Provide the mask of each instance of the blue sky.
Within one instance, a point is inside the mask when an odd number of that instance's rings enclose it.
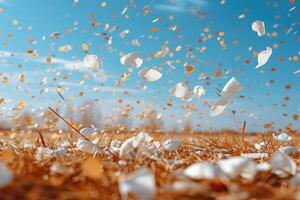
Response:
[[[70,0],[33,0],[24,1],[10,0],[1,0],[0,27],[0,81],[0,97],[6,100],[0,105],[2,118],[12,115],[20,100],[25,100],[27,109],[51,106],[55,107],[60,100],[54,89],[60,85],[65,98],[74,98],[69,103],[76,106],[88,99],[96,99],[104,115],[109,115],[119,99],[123,99],[123,106],[130,104],[134,107],[133,116],[135,122],[139,122],[134,115],[148,107],[157,109],[162,114],[162,118],[169,127],[181,127],[184,121],[189,120],[202,129],[236,128],[230,111],[235,109],[241,126],[243,120],[247,121],[249,131],[264,130],[263,125],[267,123],[273,123],[275,128],[281,128],[290,123],[293,128],[299,128],[299,120],[294,120],[292,116],[300,113],[300,78],[299,67],[300,37],[299,33],[300,5],[298,0],[294,2],[286,0],[227,0],[223,2],[215,0],[165,0],[107,1],[105,7],[103,1],[89,0],[75,2]],[[129,80],[124,82],[123,87],[115,87],[115,83],[120,80],[120,76],[129,69],[120,63],[120,52],[124,53],[139,52],[145,60],[142,67],[158,67],[164,75],[158,82],[149,83],[140,79],[137,69],[131,75]],[[210,105],[219,98],[216,94],[231,77],[237,77],[243,89],[222,115],[213,118],[208,115]],[[80,46],[84,43],[89,44],[89,54],[95,54],[103,60],[103,71],[99,75],[104,80],[98,81],[93,78],[94,74],[87,71],[80,72],[71,69],[74,63],[83,60],[85,54]],[[206,89],[206,96],[187,103],[173,97],[168,92],[173,85],[183,81],[188,81],[190,87],[200,84]],[[268,46],[272,47],[273,53],[267,64],[255,71],[257,59],[252,53],[264,50]],[[251,23],[256,20],[264,21],[266,26],[266,35],[260,38],[251,28]],[[167,55],[161,58],[150,58],[148,54],[154,54],[161,50],[162,45],[168,46],[173,55]],[[195,66],[195,71],[190,74],[185,74],[184,63]],[[216,32],[222,32],[226,47],[222,47],[218,41]],[[72,45],[72,50],[68,52],[58,52],[61,45]],[[182,105],[196,105],[197,111],[183,110]],[[108,44],[102,37],[103,33],[112,38],[112,44]],[[26,53],[30,48],[39,55],[34,58]],[[127,29],[131,32],[125,37],[119,37],[120,32]],[[50,38],[50,34],[59,31],[59,39]],[[173,62],[176,69],[172,71],[165,61]],[[187,58],[186,53],[190,48],[195,58]],[[221,77],[215,78],[215,72],[222,69]],[[98,27],[91,26],[91,22],[101,22]],[[24,82],[19,82],[20,73],[25,76]],[[132,40],[138,40],[140,45],[132,45]],[[167,106],[168,98],[172,100],[173,106]],[[209,81],[202,80],[202,76],[211,77]],[[53,58],[51,63],[45,62],[48,57]],[[160,16],[160,21],[153,23],[152,21]],[[83,97],[78,96],[79,92],[86,93]],[[170,26],[177,27],[175,31],[170,30]],[[6,79],[10,80],[7,85],[2,82]],[[156,32],[152,31],[152,27],[159,28]],[[181,51],[173,50],[180,45]],[[136,105],[137,99],[143,103]],[[127,13],[121,13],[127,7]],[[207,48],[203,53],[198,51]],[[276,68],[276,72],[272,72],[272,68]],[[48,92],[40,92],[46,88]],[[89,75],[90,79],[86,78],[85,74]],[[285,89],[288,84],[291,89]],[[128,95],[123,93],[129,91]],[[141,89],[146,85],[146,89]]]

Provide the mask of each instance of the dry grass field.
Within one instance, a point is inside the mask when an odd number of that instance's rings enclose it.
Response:
[[[154,193],[149,196],[138,196],[143,194],[133,192],[125,198],[142,199],[261,199],[297,199],[299,185],[291,183],[291,178],[295,175],[289,174],[283,178],[272,173],[272,169],[262,170],[257,170],[253,178],[248,180],[239,175],[233,178],[225,179],[220,177],[206,178],[192,178],[185,176],[183,170],[194,163],[208,161],[215,164],[221,159],[227,159],[249,153],[267,153],[264,157],[250,159],[257,163],[271,163],[272,156],[280,147],[289,145],[295,147],[300,146],[300,138],[294,134],[290,134],[293,139],[286,144],[276,140],[271,134],[249,134],[245,135],[228,131],[217,133],[169,133],[163,134],[149,133],[153,140],[142,143],[131,152],[133,156],[125,158],[118,153],[116,141],[120,144],[127,139],[139,133],[138,131],[126,134],[119,134],[108,132],[89,137],[88,140],[97,140],[99,151],[92,153],[83,152],[77,144],[77,136],[73,133],[28,132],[24,131],[18,132],[11,132],[3,131],[0,135],[0,156],[12,175],[12,180],[0,189],[0,199],[121,199],[120,187],[122,177],[144,168],[149,169],[155,178]],[[137,154],[139,148],[150,143],[162,144],[170,138],[180,141],[179,145],[175,151],[159,146],[154,153]],[[295,163],[299,168],[299,152],[289,152]],[[266,143],[259,151],[254,145],[261,142]],[[46,150],[56,151],[50,153]],[[145,192],[145,187],[141,193]]]

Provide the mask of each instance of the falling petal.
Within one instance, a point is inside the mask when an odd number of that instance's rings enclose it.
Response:
[[[228,100],[228,101],[234,98],[237,92],[238,93],[241,89],[241,87],[238,81],[237,81],[234,77],[230,79],[224,87],[220,95],[224,98]]]
[[[194,92],[188,88],[188,86],[184,83],[180,82],[178,83],[174,86],[174,87],[169,90],[170,94],[175,97],[181,99],[185,101],[189,101],[193,98],[194,94]]]
[[[265,33],[265,25],[263,21],[260,21],[258,20],[252,23],[252,30],[256,32],[257,32],[258,36],[260,36],[260,37],[264,35]]]
[[[141,54],[133,52],[123,56],[124,57],[121,57],[120,61],[123,65],[128,66],[130,66],[138,68],[143,64],[143,60],[140,55]]]
[[[270,47],[266,47],[266,50],[261,51],[258,55],[258,63],[255,68],[255,69],[259,68],[267,63],[269,59],[272,54],[272,49]]]
[[[229,102],[225,99],[221,99],[219,100],[212,105],[210,112],[210,116],[213,116],[211,117],[215,116],[220,115],[225,109]]]
[[[199,98],[200,98],[205,95],[205,90],[202,86],[198,85],[196,86],[195,86],[193,90],[194,94],[194,97]]]
[[[139,75],[142,79],[146,81],[153,82],[158,80],[162,77],[162,73],[155,69],[144,69],[140,71],[139,70]]]
[[[86,67],[90,70],[94,72],[97,72],[101,70],[103,66],[103,65],[102,61],[97,57],[99,56],[93,55],[86,55],[84,58],[83,62]]]

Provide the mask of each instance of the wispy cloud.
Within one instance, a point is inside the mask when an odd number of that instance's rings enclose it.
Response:
[[[81,60],[72,60],[60,58],[54,57],[51,58],[51,62],[48,62],[48,57],[41,57],[37,58],[34,58],[29,61],[38,63],[47,64],[58,65],[63,69],[74,71],[86,72],[90,71],[86,68]]]
[[[66,82],[60,82],[59,85],[69,86],[71,87],[88,88],[94,88],[94,91],[107,92],[111,93],[112,92],[122,93],[126,91],[127,92],[137,94],[137,93],[141,93],[142,91],[141,89],[129,88],[124,88],[109,86],[101,86],[89,85],[85,84],[85,85],[80,84],[77,82],[68,81]]]
[[[55,57],[51,57],[51,61],[49,61],[49,57],[44,56],[32,57],[29,54],[25,53],[14,52],[10,51],[0,50],[0,58],[13,58],[22,60],[25,62],[30,62],[46,64],[59,65],[65,69],[70,70],[84,71],[88,71],[88,70],[84,65],[82,61],[78,59],[79,60],[73,60]]]
[[[0,4],[7,4],[9,3],[5,0],[0,0]]]
[[[9,63],[9,58],[13,58],[22,60],[25,62],[37,63],[46,64],[57,65],[62,69],[73,71],[76,71],[86,73],[93,77],[95,81],[100,82],[104,82],[108,79],[110,78],[114,78],[116,77],[110,75],[106,72],[103,70],[101,70],[97,72],[92,72],[86,68],[82,61],[78,59],[76,60],[65,59],[63,58],[52,57],[50,62],[49,63],[49,58],[45,56],[40,56],[36,58],[34,58],[25,53],[14,52],[2,50],[0,50],[0,63],[6,64]]]
[[[13,52],[2,50],[0,50],[0,58],[2,58],[11,57],[13,53]],[[1,2],[1,0],[0,0],[0,4]]]
[[[167,11],[181,13],[185,11],[185,8],[183,7],[181,7],[177,5],[161,4],[159,4],[155,6],[157,9]]]
[[[171,1],[167,2],[169,3],[157,4],[155,7],[156,9],[166,11],[178,13],[182,13],[186,11],[187,10],[189,6],[200,7],[207,6],[208,4],[209,3],[205,0],[173,0]]]

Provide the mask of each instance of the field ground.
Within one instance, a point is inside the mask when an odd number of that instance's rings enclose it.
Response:
[[[155,175],[156,190],[155,199],[295,199],[300,188],[299,186],[288,186],[289,177],[281,179],[269,171],[263,172],[258,172],[252,182],[238,177],[228,182],[216,179],[212,180],[188,180],[198,185],[198,189],[174,190],[170,189],[170,185],[180,179],[180,171],[190,165],[203,160],[208,160],[213,163],[228,156],[239,156],[244,153],[251,153],[258,152],[253,144],[265,141],[267,145],[259,151],[269,154],[269,156],[254,160],[258,163],[265,161],[270,162],[272,155],[279,147],[288,145],[274,140],[272,134],[257,134],[245,135],[237,133],[228,133],[170,134],[149,134],[157,141],[162,142],[170,138],[181,138],[181,145],[177,151],[171,152],[160,149],[161,157],[169,162],[164,162],[143,156],[138,159],[132,159],[125,161],[120,160],[117,154],[101,153],[93,155],[76,150],[76,138],[69,133],[44,133],[40,135],[36,132],[0,132],[0,155],[13,174],[13,181],[9,184],[0,189],[0,199],[120,199],[119,186],[119,176],[133,172],[144,166],[150,167]],[[57,150],[62,141],[74,140],[71,146],[65,148],[68,156],[56,156],[45,158],[37,158],[37,148],[42,146]],[[116,139],[123,141],[135,133],[121,134],[108,133],[95,136],[99,139],[98,146],[109,146],[111,142]],[[64,173],[56,173],[49,169],[55,163],[59,163],[67,169]],[[290,133],[293,139],[287,144],[296,147],[300,147],[300,137]],[[87,160],[94,161],[96,166],[100,166],[101,170],[89,166],[93,171],[89,173],[85,166]],[[300,153],[295,153],[290,155],[299,167],[299,159]]]

